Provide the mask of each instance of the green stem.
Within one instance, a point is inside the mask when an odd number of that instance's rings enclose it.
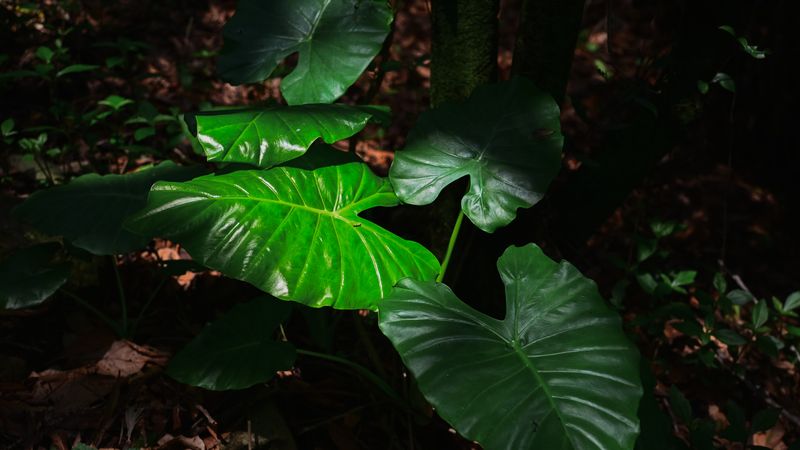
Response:
[[[128,324],[127,303],[125,294],[117,264],[117,260],[116,256],[112,256],[112,265],[115,275],[116,282],[118,290],[119,298],[121,306],[121,326],[123,333],[123,337],[128,337]]]
[[[298,354],[309,356],[334,362],[348,367],[371,382],[389,397],[392,401],[396,403],[404,409],[409,408],[405,401],[381,378],[366,368],[347,359],[333,355],[302,349],[295,349]]]
[[[460,210],[453,228],[444,259],[442,263],[440,273],[436,279],[436,282],[442,282],[443,280],[452,255],[464,216],[463,210]]]
[[[72,299],[80,305],[96,315],[100,319],[108,325],[118,336],[123,337],[123,333],[118,324],[92,305],[87,301],[75,294],[62,288],[60,291],[63,294]]]

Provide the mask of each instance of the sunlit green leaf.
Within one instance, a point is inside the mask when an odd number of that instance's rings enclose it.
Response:
[[[375,207],[392,206],[400,203],[387,180],[374,175],[364,163],[351,163],[309,171],[290,167],[279,167],[268,170],[240,170],[228,174],[204,176],[185,183],[158,183],[152,188],[146,209],[131,220],[129,227],[144,234],[169,238],[183,245],[194,259],[231,277],[246,281],[277,297],[314,306],[331,306],[342,309],[374,309],[397,281],[407,276],[430,281],[440,270],[437,259],[421,245],[403,239],[359,216],[361,212]]]
[[[356,134],[376,115],[387,115],[387,109],[380,107],[314,104],[286,107],[278,107],[255,110],[233,110],[202,112],[186,116],[187,123],[199,141],[209,161],[248,163],[265,169],[298,157],[305,153],[312,143],[320,138],[330,144]]]

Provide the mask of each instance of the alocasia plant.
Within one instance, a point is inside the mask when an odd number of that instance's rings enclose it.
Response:
[[[560,167],[562,139],[557,104],[523,77],[477,88],[471,97],[460,103],[444,103],[423,114],[384,179],[355,157],[322,144],[353,137],[371,120],[385,120],[385,108],[360,105],[330,104],[355,82],[382,46],[392,20],[391,8],[382,0],[240,0],[238,11],[228,24],[218,70],[233,83],[259,82],[270,76],[284,57],[298,53],[297,67],[282,80],[281,91],[289,106],[205,112],[186,116],[209,162],[218,163],[214,174],[204,174],[202,168],[179,168],[167,163],[140,173],[104,176],[88,175],[34,196],[19,208],[16,215],[43,230],[96,254],[128,252],[144,245],[151,237],[166,237],[182,245],[200,263],[247,282],[280,299],[315,307],[378,310],[380,326],[416,377],[421,391],[457,431],[491,449],[631,450],[638,432],[637,405],[641,392],[636,351],[623,334],[619,318],[605,306],[594,284],[567,262],[555,263],[534,245],[508,249],[497,264],[506,287],[506,318],[501,321],[480,313],[459,300],[442,281],[464,215],[481,230],[492,233],[515,220],[517,211],[541,200]],[[237,307],[206,330],[171,362],[168,373],[183,382],[211,389],[239,389],[261,382],[292,363],[294,352],[289,343],[272,341],[272,332],[286,315],[286,303],[273,299],[258,299]],[[372,208],[430,204],[448,184],[468,176],[469,187],[442,263],[423,245],[402,238],[359,214]],[[24,301],[29,305],[44,299],[60,286],[62,272],[45,270],[49,287]],[[241,348],[253,349],[248,358],[235,358]],[[367,376],[387,391],[386,382]]]

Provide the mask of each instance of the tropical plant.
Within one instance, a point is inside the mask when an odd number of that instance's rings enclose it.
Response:
[[[540,202],[560,168],[562,140],[558,103],[523,76],[477,87],[468,98],[439,104],[420,118],[385,178],[377,175],[366,164],[327,145],[355,135],[371,121],[387,121],[387,110],[376,106],[333,104],[372,62],[390,31],[393,12],[383,0],[271,1],[242,0],[225,30],[226,42],[218,63],[221,76],[234,83],[260,82],[272,75],[283,59],[297,52],[297,67],[282,80],[281,91],[288,105],[189,114],[186,119],[208,161],[217,164],[212,174],[199,167],[176,167],[169,163],[127,175],[85,175],[67,184],[37,193],[15,211],[18,218],[95,255],[113,255],[141,248],[151,238],[167,238],[183,245],[198,263],[252,284],[270,295],[241,305],[210,326],[173,359],[167,373],[186,383],[216,390],[243,388],[266,381],[277,371],[290,367],[296,352],[290,343],[275,341],[274,333],[288,312],[281,299],[309,306],[378,311],[380,330],[391,340],[431,404],[458,432],[490,449],[632,449],[639,429],[637,406],[641,393],[637,352],[622,331],[619,318],[604,302],[595,285],[567,262],[555,263],[535,244],[509,248],[497,263],[506,291],[506,317],[500,321],[466,306],[443,282],[464,218],[486,233],[498,232],[514,221],[518,210]],[[432,204],[446,186],[463,177],[470,178],[442,260],[420,243],[405,239],[362,215],[371,208]],[[26,259],[25,275],[48,280],[35,297],[3,293],[4,307],[20,307],[40,301],[63,283],[64,269],[39,256]],[[366,375],[380,387],[386,382]],[[248,359],[236,356],[248,348]]]

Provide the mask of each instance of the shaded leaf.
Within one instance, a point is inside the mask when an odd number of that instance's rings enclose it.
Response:
[[[477,441],[487,449],[632,449],[638,431],[637,405],[642,394],[637,351],[622,331],[619,317],[606,307],[593,282],[584,277],[569,263],[552,261],[534,244],[521,247],[509,247],[498,261],[498,268],[506,288],[506,318],[498,320],[477,311],[460,301],[446,285],[409,279],[401,281],[390,296],[379,305],[379,323],[382,331],[391,341],[415,376],[421,390],[440,415],[465,437]]]
[[[765,301],[761,301],[754,306],[751,315],[752,323],[754,328],[759,328],[767,322],[768,316],[768,312],[767,305]]]
[[[96,65],[78,64],[74,64],[66,67],[62,69],[56,73],[56,77],[59,77],[70,74],[75,73],[90,71],[92,71],[100,67]]]
[[[203,112],[186,116],[187,123],[198,139],[209,161],[246,163],[264,168],[271,167],[303,155],[318,137],[330,144],[349,137],[360,131],[375,114],[384,115],[388,113],[387,109],[381,107],[313,104],[288,107],[280,107],[257,110],[234,110]]]
[[[739,334],[733,330],[729,329],[721,329],[714,332],[715,337],[727,345],[738,346],[744,345],[748,341]]]
[[[786,299],[783,305],[783,312],[790,312],[799,307],[800,307],[800,291],[796,291],[789,295]]]
[[[281,81],[281,92],[289,104],[328,103],[342,95],[350,85],[354,83],[380,49],[389,31],[393,15],[386,1],[378,0],[273,0],[267,2],[257,0],[239,0],[236,13],[228,22],[223,31],[225,44],[218,60],[218,70],[223,79],[235,84],[261,81],[269,77],[282,60],[293,53],[298,53],[298,63],[294,70]]]
[[[754,417],[751,426],[751,433],[765,432],[775,426],[780,416],[780,410],[772,408],[769,408],[758,412]]]
[[[123,253],[144,247],[150,239],[123,229],[122,225],[128,216],[144,207],[149,189],[157,180],[186,180],[202,174],[206,170],[200,166],[182,167],[165,161],[158,166],[123,175],[104,175],[90,174],[79,177],[64,185],[36,192],[26,201],[14,210],[15,217],[48,234],[62,236],[74,245],[97,255]]]
[[[490,233],[514,220],[517,209],[530,207],[542,198],[550,182],[559,171],[563,138],[560,131],[559,107],[551,97],[535,88],[532,82],[523,78],[515,78],[510,81],[479,87],[466,102],[446,104],[423,114],[411,132],[405,149],[397,153],[390,170],[390,179],[402,201],[416,205],[424,205],[433,202],[444,187],[465,176],[470,178],[469,190],[462,199],[462,210],[476,226]]]
[[[275,330],[282,321],[286,319],[291,309],[291,305],[269,297],[261,297],[236,306],[226,314],[203,329],[199,335],[173,357],[167,369],[167,374],[179,381],[191,385],[213,390],[243,389],[271,379],[277,371],[291,368],[295,358],[295,351],[292,345],[286,342],[276,341],[273,337]]]
[[[67,281],[69,274],[69,266],[63,263],[59,264],[53,264],[52,259],[60,247],[57,243],[47,243],[20,249],[0,263],[0,309],[16,309],[34,306],[44,301],[57,291]]]
[[[184,183],[156,183],[149,196],[147,208],[130,221],[129,226],[145,234],[169,238],[184,245],[194,259],[231,277],[246,281],[277,297],[316,307],[327,306],[343,309],[375,309],[379,301],[400,278],[433,279],[439,271],[439,264],[435,257],[421,245],[405,240],[358,216],[360,212],[379,206],[393,206],[399,203],[388,181],[375,175],[361,162],[309,171],[288,167],[280,167],[265,171],[253,170],[206,176]]]
[[[690,403],[679,389],[675,385],[671,385],[669,393],[669,400],[670,406],[676,416],[682,420],[686,425],[691,424],[692,420],[692,411]]]

